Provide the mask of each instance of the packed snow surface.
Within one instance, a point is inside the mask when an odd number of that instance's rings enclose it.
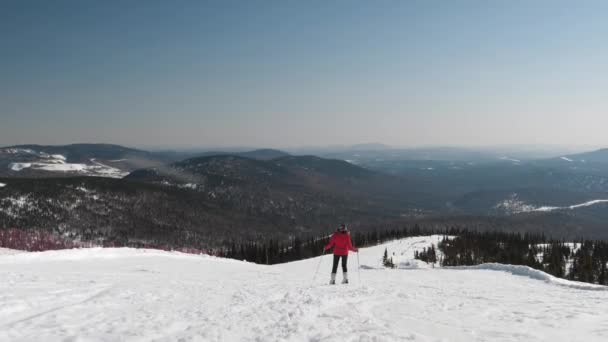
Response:
[[[412,258],[414,251],[438,242],[439,236],[404,239],[372,248],[362,249],[360,253],[360,281],[357,271],[357,254],[351,254],[349,261],[351,284],[327,286],[331,256],[272,266],[266,266],[211,257],[149,250],[121,249],[89,249],[32,253],[0,252],[0,341],[464,341],[608,341],[608,292],[602,287],[556,279],[539,271],[513,266],[492,264],[462,269],[433,268]],[[401,269],[384,269],[380,263],[385,247]],[[313,282],[317,265],[321,271]]]

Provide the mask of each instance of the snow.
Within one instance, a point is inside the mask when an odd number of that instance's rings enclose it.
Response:
[[[18,172],[28,168],[52,172],[73,173],[90,176],[96,176],[116,178],[124,178],[128,173],[121,170],[101,163],[93,159],[90,160],[91,164],[77,163],[66,163],[67,158],[64,156],[59,154],[51,155],[41,152],[37,152],[32,150],[14,149],[9,149],[8,152],[13,154],[24,153],[36,155],[40,159],[38,160],[26,163],[13,163],[9,164],[9,168],[14,171]]]
[[[4,248],[0,248],[0,256],[3,255],[12,255],[21,253],[25,253],[25,252],[17,250],[10,249]]]
[[[66,161],[66,157],[62,155],[56,154],[55,155],[51,155],[51,159],[52,158],[60,160]]]
[[[349,261],[351,285],[327,286],[331,255],[280,265],[268,266],[204,256],[148,250],[100,248],[32,253],[0,253],[0,327],[0,341],[340,341],[599,341],[608,339],[608,292],[601,287],[555,279],[541,272],[516,266],[490,264],[461,269],[428,267],[425,263],[411,261],[415,267],[390,270],[381,267],[381,258],[385,248],[401,258],[400,265],[413,256],[414,251],[439,241],[439,236],[404,239],[360,251],[361,282],[357,273],[357,254],[351,254]],[[320,261],[320,271],[313,284],[314,272]]]
[[[510,161],[517,164],[521,163],[521,160],[516,159],[505,156],[498,158],[501,160]]]
[[[45,164],[39,163],[37,167],[35,168],[37,169],[54,172],[79,172],[84,171],[89,167],[85,164],[75,164],[71,163],[59,164]]]
[[[80,163],[67,163],[62,159],[45,159],[47,160],[30,163],[11,163],[9,166],[10,169],[17,172],[27,168],[52,172],[76,173],[93,176],[98,176],[116,178],[121,178],[127,175],[129,172],[124,172],[119,169],[111,167],[91,159],[93,165],[91,165]]]
[[[561,157],[562,160],[569,162],[573,162],[573,160],[566,157]]]
[[[514,214],[533,211],[537,209],[535,206],[527,204],[523,201],[519,199],[517,194],[512,194],[509,198],[502,201],[493,207],[495,209],[503,211],[509,214]]]
[[[484,270],[488,270],[506,272],[517,276],[521,276],[543,281],[547,283],[574,289],[602,291],[608,291],[608,287],[604,286],[580,282],[569,281],[564,279],[558,278],[541,271],[532,268],[527,266],[515,265],[509,265],[494,263],[483,264],[474,266],[460,267],[452,267],[452,269]]]
[[[18,154],[22,153],[29,154],[33,154],[37,155],[38,153],[30,149],[14,148],[6,148],[2,149],[2,152],[10,154]]]
[[[128,172],[124,172],[119,169],[103,164],[99,162],[94,159],[89,160],[96,165],[90,166],[89,165],[89,170],[90,170],[97,173],[102,176],[114,178],[122,178],[128,175],[130,173]]]
[[[181,188],[192,189],[196,189],[198,188],[198,184],[192,183],[185,183],[187,184],[179,185],[177,186]]]
[[[12,163],[10,164],[9,165],[9,169],[11,169],[13,171],[17,171],[17,172],[27,168],[29,168],[33,165],[30,163]]]
[[[599,204],[608,203],[608,200],[604,199],[600,199],[598,200],[594,200],[579,204],[564,207],[546,206],[540,207],[533,210],[535,211],[539,211],[546,212],[560,210],[572,210],[580,208],[593,206]]]
[[[3,212],[9,216],[13,218],[18,218],[19,214],[22,209],[30,210],[34,208],[34,204],[31,199],[29,195],[22,195],[18,197],[10,197],[0,198],[0,212]]]
[[[494,209],[500,210],[510,214],[515,214],[527,212],[547,212],[561,210],[573,210],[581,208],[588,207],[600,204],[608,203],[608,199],[598,199],[578,204],[567,206],[562,207],[556,206],[542,206],[538,207],[530,204],[527,204],[523,201],[519,199],[517,194],[512,194],[509,198],[500,202],[494,206]]]
[[[4,183],[0,183],[0,187],[4,187],[7,185]]]

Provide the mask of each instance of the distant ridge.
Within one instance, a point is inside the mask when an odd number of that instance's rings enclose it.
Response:
[[[65,145],[39,145],[35,144],[17,145],[0,148],[0,177],[23,177],[28,178],[78,176],[91,176],[120,178],[132,171],[140,168],[157,166],[185,158],[190,156],[186,154],[157,152],[150,152],[128,147],[112,144],[80,143]]]
[[[280,150],[272,149],[256,149],[256,150],[241,152],[234,152],[212,151],[206,152],[199,155],[199,157],[229,155],[259,160],[270,160],[290,156],[290,154],[286,152]]]
[[[359,144],[353,145],[349,148],[352,150],[367,151],[376,151],[389,150],[393,149],[393,147],[380,143],[363,143],[365,144]]]
[[[608,148],[605,148],[594,151],[576,154],[570,155],[565,156],[560,159],[567,161],[567,160],[584,162],[597,163],[608,164]]]
[[[117,159],[122,158],[126,155],[130,155],[147,156],[151,154],[150,152],[113,144],[95,143],[82,143],[80,144],[56,145],[39,145],[33,144],[9,146],[1,149],[15,149],[32,150],[49,154],[55,154],[64,155],[68,161],[78,162],[88,160],[92,158],[107,159]]]

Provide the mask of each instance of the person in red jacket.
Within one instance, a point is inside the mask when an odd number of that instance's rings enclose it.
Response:
[[[357,248],[353,247],[350,235],[346,226],[343,223],[331,237],[328,244],[324,247],[324,251],[327,251],[333,247],[333,251],[334,257],[330,284],[335,284],[336,275],[339,261],[342,259],[343,280],[342,283],[347,284],[348,283],[347,260],[349,251],[358,252]]]

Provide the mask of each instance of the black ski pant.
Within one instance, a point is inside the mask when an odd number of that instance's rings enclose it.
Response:
[[[342,261],[342,269],[345,274],[347,271],[347,262],[348,256],[346,256],[334,255],[333,262],[332,273],[337,273],[338,264],[341,257]]]

